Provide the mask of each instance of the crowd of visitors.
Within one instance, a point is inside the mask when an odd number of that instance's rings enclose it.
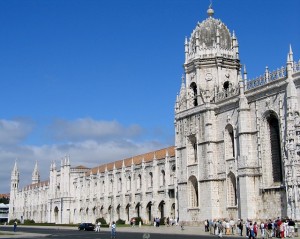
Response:
[[[240,236],[245,236],[250,239],[261,238],[278,238],[295,237],[295,229],[296,223],[291,219],[283,219],[279,218],[271,220],[271,219],[259,221],[253,221],[248,219],[244,221],[243,219],[239,219],[235,222],[233,219],[227,220],[229,219],[219,220],[205,220],[204,225],[205,231],[211,233],[209,234],[218,235],[220,238],[224,235],[232,235],[236,234]]]

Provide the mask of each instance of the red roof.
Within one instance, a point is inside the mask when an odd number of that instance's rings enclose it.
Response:
[[[88,172],[87,171],[86,175],[97,174],[99,170],[100,174],[101,173],[105,172],[106,168],[109,171],[113,170],[114,166],[117,170],[118,169],[122,168],[124,162],[125,167],[129,167],[132,163],[136,165],[141,164],[144,159],[144,162],[150,162],[154,160],[154,159],[159,160],[164,159],[168,153],[168,156],[173,157],[175,156],[175,146],[171,146],[171,147],[166,148],[151,152],[135,156],[121,160],[120,160],[106,164],[101,165],[93,168]]]

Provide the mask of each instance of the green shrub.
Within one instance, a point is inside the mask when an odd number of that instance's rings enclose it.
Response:
[[[134,217],[135,221],[135,225],[139,225],[140,221],[143,226],[143,222],[141,217]]]
[[[125,224],[125,220],[119,219],[116,221],[117,226],[118,225]]]
[[[19,219],[12,219],[9,221],[9,225],[13,225],[16,220],[19,225],[21,223]]]
[[[35,221],[31,219],[32,220],[28,219],[25,219],[24,222],[25,225],[35,224]]]
[[[166,218],[164,217],[162,218],[160,218],[160,225],[165,225],[165,222]]]
[[[105,225],[108,223],[106,221],[103,217],[101,218],[96,219],[96,225],[99,221],[101,223],[101,227],[103,225]]]

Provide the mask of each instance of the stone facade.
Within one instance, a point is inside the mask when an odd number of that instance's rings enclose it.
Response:
[[[196,26],[189,39],[185,39],[185,60],[180,92],[177,96],[175,106],[175,146],[90,169],[80,166],[72,169],[68,157],[62,160],[60,170],[52,163],[50,171],[50,181],[40,183],[37,164],[33,172],[32,184],[19,190],[19,172],[16,164],[11,174],[10,218],[33,219],[37,222],[74,223],[94,220],[103,216],[108,222],[119,219],[129,221],[131,217],[140,216],[146,222],[152,221],[154,217],[172,217],[190,224],[197,224],[205,219],[224,218],[264,219],[287,216],[300,221],[300,119],[299,114],[300,78],[300,61],[295,62],[291,46],[288,52],[286,66],[274,71],[267,68],[262,76],[248,81],[246,68],[242,69],[239,54],[239,47],[237,38],[222,21],[213,17],[214,9],[208,8],[208,17]]]
[[[125,220],[128,224],[132,217],[141,217],[146,224],[152,222],[154,216],[161,218],[166,217],[175,218],[175,187],[176,177],[175,150],[173,146],[168,148],[103,165],[90,169],[83,166],[71,167],[69,157],[64,158],[58,170],[54,162],[51,164],[50,173],[50,179],[44,182],[40,182],[37,164],[35,165],[32,177],[32,184],[19,190],[19,171],[16,162],[12,172],[11,181],[10,210],[10,219],[32,219],[36,222],[45,222],[63,224],[86,222],[95,222],[96,219],[101,217],[105,218],[107,222],[120,219]]]
[[[185,58],[184,67],[185,73],[182,79],[181,89],[175,104],[176,157],[177,168],[179,211],[179,218],[191,224],[195,224],[208,218],[240,218],[263,219],[288,216],[300,220],[299,202],[300,171],[300,133],[299,128],[300,62],[294,62],[291,46],[288,54],[286,66],[273,72],[266,69],[263,76],[248,81],[246,69],[242,71],[239,56],[239,47],[236,35],[230,32],[224,23],[213,17],[214,10],[210,7],[208,11],[208,18],[197,24],[189,39],[185,39]]]

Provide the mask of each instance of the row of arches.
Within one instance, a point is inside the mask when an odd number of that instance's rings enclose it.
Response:
[[[91,208],[87,207],[88,208],[73,209],[73,215],[70,215],[70,218],[74,218],[74,222],[94,222],[97,218],[102,217],[108,222],[119,219],[126,220],[128,223],[132,217],[140,217],[148,221],[148,222],[152,222],[154,217],[164,218],[166,215],[165,201],[163,200],[155,207],[153,202],[148,202],[145,207],[145,210],[142,210],[142,203],[139,202],[132,206],[129,202],[125,207],[120,204],[118,204],[114,209],[113,205],[109,205],[106,209],[103,205],[99,207],[95,206]],[[54,213],[54,219],[56,223],[60,223],[60,210],[58,206],[55,206],[53,211]],[[172,203],[171,208],[167,211],[175,217],[175,203]]]

